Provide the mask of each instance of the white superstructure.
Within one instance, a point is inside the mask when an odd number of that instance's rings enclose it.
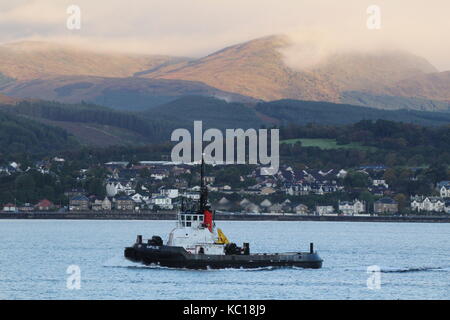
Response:
[[[219,241],[213,225],[210,230],[205,224],[204,219],[204,214],[197,212],[197,213],[183,212],[178,214],[178,219],[176,227],[170,232],[167,244],[169,246],[177,246],[185,248],[185,250],[191,253],[198,254],[202,253],[216,255],[224,255],[225,243],[219,243]]]

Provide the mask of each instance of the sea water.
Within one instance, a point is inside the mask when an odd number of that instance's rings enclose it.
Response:
[[[314,242],[314,247],[324,261],[322,269],[278,268],[207,270],[183,270],[145,266],[130,262],[123,258],[124,248],[134,243],[137,234],[142,234],[146,239],[159,234],[164,240],[174,225],[174,221],[42,220],[0,220],[0,299],[450,299],[450,224],[353,222],[245,222],[237,221],[217,222],[229,239],[240,245],[249,241],[251,252],[309,251],[309,242]]]

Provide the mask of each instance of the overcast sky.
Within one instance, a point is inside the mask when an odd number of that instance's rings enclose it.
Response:
[[[267,35],[285,33],[292,35],[298,41],[320,39],[320,46],[327,50],[331,48],[371,50],[377,48],[406,50],[425,57],[440,70],[450,70],[450,0],[375,0],[371,1],[359,0],[167,0],[2,0],[0,4],[0,43],[29,39],[75,42],[92,48],[147,53],[156,53],[189,56],[200,56],[229,45]],[[81,8],[81,30],[70,30],[66,29],[67,7],[74,4]],[[370,5],[378,5],[381,10],[381,30],[369,30],[366,23],[369,16],[366,11]]]

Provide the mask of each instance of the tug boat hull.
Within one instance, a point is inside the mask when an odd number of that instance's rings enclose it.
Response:
[[[127,259],[134,262],[142,263],[146,265],[156,265],[173,268],[200,269],[246,268],[277,267],[296,267],[317,269],[322,267],[322,259],[314,252],[296,252],[288,253],[266,254],[232,255],[222,255],[192,254],[188,252],[182,247],[166,246],[167,245],[157,246],[142,244],[135,244],[134,246],[125,248],[124,254]]]

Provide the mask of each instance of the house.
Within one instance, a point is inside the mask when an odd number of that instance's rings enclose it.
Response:
[[[276,203],[272,205],[268,208],[268,212],[271,213],[282,213],[283,209],[283,205],[278,203]]]
[[[440,190],[440,196],[443,198],[450,198],[450,183],[446,185],[443,185]]]
[[[169,176],[169,172],[167,170],[163,169],[151,169],[150,171],[150,175],[153,179],[158,180],[162,180],[168,177]]]
[[[260,194],[263,195],[269,195],[274,193],[277,191],[272,187],[263,187],[262,189],[261,187]]]
[[[86,196],[82,195],[78,196],[76,196],[70,199],[69,204],[69,211],[85,211],[89,210],[89,200]]]
[[[21,212],[31,212],[35,210],[35,207],[29,203],[25,203],[24,205],[18,207],[18,210]]]
[[[130,211],[134,210],[135,206],[135,204],[133,200],[130,196],[125,195],[117,198],[116,199],[115,207],[117,210],[126,211]]]
[[[161,188],[160,191],[161,196],[166,196],[172,199],[177,198],[179,195],[179,191],[178,189],[168,188]]]
[[[365,203],[366,202],[355,199],[354,201],[339,201],[338,208],[338,210],[343,213],[342,214],[351,216],[364,213],[365,211]]]
[[[108,197],[107,198],[106,196],[102,202],[102,210],[106,211],[110,211],[112,208],[112,203]]]
[[[418,211],[418,212],[422,211],[429,212],[443,212],[445,207],[445,203],[444,199],[437,197],[413,196],[415,197],[411,197],[411,209],[414,211]]]
[[[108,197],[114,197],[118,194],[125,193],[123,194],[131,195],[135,193],[134,184],[133,179],[129,180],[123,179],[109,179],[106,184],[106,193]]]
[[[287,199],[281,203],[282,207],[282,211],[285,212],[291,212],[292,210],[292,202],[288,199]]]
[[[334,207],[329,205],[328,206],[318,205],[320,206],[316,206],[315,211],[316,214],[319,215],[326,215],[333,214],[334,212]]]
[[[16,205],[10,203],[3,205],[3,211],[6,212],[16,212],[18,211]]]
[[[262,208],[263,212],[264,210],[268,210],[268,208],[272,206],[272,202],[269,201],[271,200],[265,199],[260,203],[261,210]]]
[[[242,209],[241,212],[252,213],[259,213],[261,211],[260,207],[252,202],[248,201],[248,202],[242,205],[241,206]]]
[[[375,202],[374,203],[374,213],[377,214],[394,214],[398,212],[398,203],[393,199],[389,197],[384,197]]]
[[[214,184],[215,181],[215,177],[213,176],[205,176],[204,179],[205,183],[210,184]]]
[[[304,215],[308,214],[308,207],[306,205],[302,204],[297,204],[299,205],[294,206],[293,210],[295,213]]]
[[[103,201],[99,199],[95,199],[91,206],[91,209],[94,211],[102,211],[102,203]]]
[[[214,208],[217,210],[226,211],[227,211],[231,209],[232,208],[232,204],[227,198],[223,197],[215,204]]]
[[[295,196],[304,195],[308,195],[311,191],[311,187],[309,184],[305,183],[298,183],[294,184],[289,184],[285,185],[284,190],[287,195]]]
[[[138,193],[135,194],[129,197],[137,204],[140,204],[144,202],[144,196]]]
[[[200,193],[198,192],[187,192],[183,195],[188,199],[195,200],[199,200],[200,198]]]
[[[151,199],[151,203],[158,207],[162,209],[170,210],[174,208],[173,207],[172,198],[165,196],[158,196],[156,197],[152,197]]]
[[[55,209],[55,205],[50,201],[46,199],[44,199],[40,201],[35,205],[36,210],[41,211],[47,211]]]
[[[445,206],[444,209],[445,213],[450,214],[450,200],[448,200],[445,202]]]
[[[107,196],[106,198],[105,196],[104,200],[98,199],[94,199],[94,200],[91,207],[93,211],[110,211],[112,208],[112,203]]]

